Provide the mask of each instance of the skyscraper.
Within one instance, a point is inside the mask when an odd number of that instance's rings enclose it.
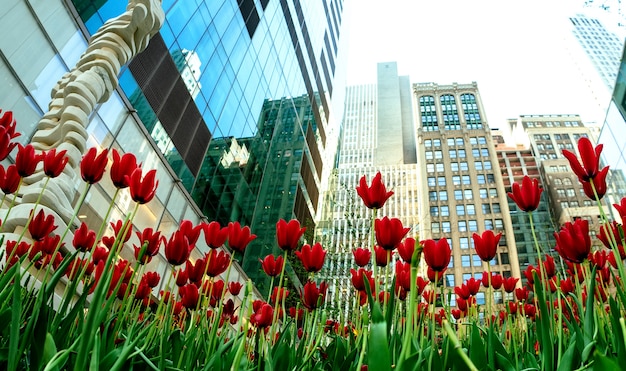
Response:
[[[162,4],[167,18],[159,33],[152,38],[147,49],[122,68],[119,88],[109,101],[96,107],[89,128],[89,145],[136,153],[144,166],[157,168],[160,179],[157,196],[138,219],[138,228],[150,226],[168,233],[182,218],[217,220],[223,225],[234,220],[263,231],[264,240],[259,237],[244,259],[252,275],[258,274],[258,255],[274,246],[273,233],[267,233],[279,218],[301,217],[307,223],[316,212],[322,164],[334,120],[332,110],[335,96],[341,97],[343,88],[334,84],[342,73],[341,51],[344,4],[343,0],[329,0],[303,5],[299,0],[253,1],[220,0],[195,2],[167,1]],[[2,37],[1,44],[0,75],[7,84],[0,94],[3,110],[14,110],[26,142],[49,101],[50,88],[76,61],[85,48],[87,38],[107,20],[124,12],[126,5],[123,1],[53,0],[38,4],[12,0],[0,12]],[[87,215],[96,218],[112,191],[95,187]],[[283,183],[273,172],[274,167],[289,156],[290,150],[292,161]],[[266,213],[280,194],[285,195],[279,212]],[[124,214],[124,208],[121,204],[116,214]],[[292,143],[289,138],[300,138]]]
[[[476,83],[466,84],[438,85],[434,83],[413,84],[413,93],[416,104],[418,125],[417,134],[419,171],[421,191],[420,208],[424,213],[420,223],[420,238],[447,239],[452,247],[452,259],[445,276],[445,286],[459,285],[471,277],[481,278],[487,264],[491,264],[491,271],[499,273],[506,277],[520,277],[518,257],[502,175],[498,168],[498,160],[478,88]],[[497,233],[502,232],[496,256],[490,263],[484,263],[476,253],[473,246],[472,233],[480,234],[487,229]],[[484,293],[479,293],[477,300],[484,300]],[[502,299],[501,293],[496,293],[496,302]]]
[[[348,313],[354,304],[355,295],[350,279],[349,269],[355,266],[351,250],[359,247],[370,248],[371,219],[372,211],[366,208],[354,189],[362,176],[366,176],[369,184],[377,172],[381,173],[383,181],[394,194],[378,212],[378,217],[399,218],[405,227],[412,227],[409,235],[417,238],[419,215],[418,193],[419,189],[412,104],[408,76],[398,76],[396,62],[378,63],[377,84],[351,86],[347,88],[340,143],[334,172],[327,191],[324,195],[323,210],[316,237],[328,251],[326,264],[319,276],[329,283],[327,305],[335,310],[338,316]]]

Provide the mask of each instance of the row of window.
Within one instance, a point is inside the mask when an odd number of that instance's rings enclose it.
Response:
[[[565,121],[561,122],[557,121],[536,122],[528,121],[530,122],[526,122],[527,127],[562,127],[560,126],[571,127],[581,126],[583,125],[579,122],[575,121]]]
[[[478,220],[461,220],[457,222],[457,227],[459,232],[478,232]],[[431,222],[431,231],[433,234],[446,233],[451,233],[451,221],[443,221],[441,222]],[[484,220],[484,230],[495,230],[500,231],[504,229],[502,219],[497,219],[493,220]]]
[[[436,217],[446,217],[450,215],[449,206],[445,205],[440,206],[430,206],[430,212],[431,216]],[[473,204],[469,204],[465,205],[456,205],[456,214],[460,216],[465,215],[476,215],[476,206]],[[494,204],[484,203],[480,206],[483,214],[501,213],[501,208],[499,204]]]
[[[451,170],[456,172],[461,171],[469,171],[469,165],[465,160],[460,162],[451,162],[450,165]],[[484,161],[474,161],[474,168],[477,170],[492,170],[492,164],[490,160]],[[444,163],[438,163],[434,164],[432,163],[426,164],[426,169],[428,173],[436,172],[444,172]]]
[[[462,138],[448,138],[446,142],[449,147],[454,146],[464,146],[466,141]],[[486,137],[482,136],[477,137],[469,137],[469,143],[472,145],[486,145]],[[424,142],[425,147],[441,147],[441,139],[425,139]]]
[[[429,201],[448,201],[448,194],[446,190],[440,190],[438,191],[429,191]],[[493,198],[497,197],[497,190],[493,188],[485,189],[487,188],[480,188],[479,191],[479,198],[484,199],[489,198]],[[466,199],[467,200],[473,199],[473,193],[471,189],[467,190],[455,190],[455,199],[458,200]],[[461,193],[456,193],[458,191]]]

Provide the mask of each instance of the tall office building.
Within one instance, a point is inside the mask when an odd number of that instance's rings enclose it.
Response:
[[[537,251],[533,234],[533,229],[542,252],[553,254],[554,241],[553,232],[559,229],[553,220],[548,199],[548,193],[540,175],[539,164],[530,148],[523,146],[511,146],[501,143],[496,146],[499,168],[502,174],[503,184],[507,193],[511,191],[513,183],[522,183],[524,177],[527,176],[538,181],[540,187],[544,188],[538,208],[532,214],[532,229],[528,213],[521,211],[512,199],[508,198],[508,202],[516,247],[521,272],[525,270],[529,265],[537,266]]]
[[[571,24],[574,41],[570,48],[572,59],[579,69],[596,102],[600,115],[596,122],[599,126],[608,106],[618,72],[624,41],[613,32],[605,27],[598,18],[580,14],[569,18]]]
[[[584,126],[579,115],[521,115],[518,120],[508,121],[513,128],[511,132],[518,133],[515,137],[525,139],[538,164],[544,190],[547,194],[554,222],[557,228],[561,225],[576,218],[586,218],[590,223],[590,232],[595,233],[599,232],[600,213],[596,204],[585,195],[583,188],[578,179],[571,169],[568,161],[562,154],[563,149],[570,150],[578,155],[577,146],[578,139],[582,137],[591,137],[591,130]],[[609,212],[608,207],[604,206],[604,211]]]
[[[336,100],[343,95],[343,87],[335,85],[342,73],[341,52],[344,0],[327,0],[305,4],[298,0],[225,0],[192,2],[179,0],[163,2],[165,22],[159,32],[151,39],[147,49],[122,68],[119,87],[109,101],[96,107],[88,128],[90,145],[136,153],[144,166],[158,168],[159,188],[156,199],[143,209],[137,227],[147,226],[168,232],[183,218],[217,220],[223,225],[235,220],[248,225],[260,236],[247,250],[243,264],[253,278],[259,273],[258,257],[275,247],[273,229],[278,218],[299,218],[305,223],[311,223],[317,210],[317,196],[321,182],[322,162],[329,144],[334,149],[329,133],[334,125],[333,106],[343,107]],[[11,0],[1,8],[0,73],[6,87],[0,91],[1,109],[15,111],[23,141],[27,141],[48,103],[51,87],[78,59],[85,48],[87,40],[105,21],[126,11],[126,1],[84,0],[53,0],[35,3],[21,0]],[[111,196],[111,190],[94,187],[88,215],[95,218]],[[121,205],[116,212],[122,214],[126,211]]]
[[[496,256],[490,263],[492,272],[500,273],[504,276],[520,277],[520,272],[513,228],[502,176],[498,168],[498,158],[476,83],[464,84],[440,85],[433,83],[413,84],[413,89],[418,123],[417,134],[419,171],[421,191],[421,208],[425,215],[420,221],[420,238],[447,238],[452,248],[452,259],[445,278],[446,286],[458,285],[471,277],[481,278],[487,263],[483,263],[473,248],[472,234],[490,230],[502,234]],[[484,293],[480,293],[476,300],[484,301]],[[501,293],[497,293],[496,302],[501,299]]]
[[[351,283],[349,269],[355,267],[352,251],[358,247],[370,248],[371,210],[367,209],[355,191],[361,177],[366,176],[369,184],[377,172],[381,172],[383,182],[395,193],[378,212],[378,218],[386,216],[400,219],[405,227],[412,227],[409,235],[418,239],[419,207],[418,200],[419,184],[410,85],[408,76],[398,76],[397,65],[391,62],[377,64],[377,84],[351,86],[347,88],[340,144],[337,155],[336,164],[328,189],[324,194],[323,210],[316,237],[328,252],[325,266],[318,277],[326,280],[329,285],[326,305],[339,317],[344,316],[351,310],[355,300],[354,289]]]

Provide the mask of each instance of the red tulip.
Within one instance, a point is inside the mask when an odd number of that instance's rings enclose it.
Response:
[[[543,189],[539,187],[538,180],[536,179],[532,179],[527,175],[523,178],[521,186],[519,183],[513,183],[512,187],[512,191],[507,194],[513,200],[522,211],[529,212],[536,210],[539,204],[541,194]]]
[[[168,242],[166,243],[164,251],[167,261],[171,264],[175,266],[179,266],[187,261],[194,246],[189,244],[187,237],[180,231],[175,231],[171,236]]]
[[[166,241],[164,236],[161,236],[160,231],[155,231],[151,228],[147,228],[140,232],[136,232],[138,239],[139,237],[140,245],[138,246],[134,246],[135,254],[136,259],[143,264],[146,264],[150,262],[152,258],[158,254],[161,244]]]
[[[0,164],[0,188],[4,194],[12,194],[17,191],[18,187],[19,187],[21,178],[17,171],[15,164],[11,164],[5,169]]]
[[[21,178],[27,177],[31,175],[35,172],[37,164],[42,160],[43,156],[35,153],[35,148],[30,144],[23,146],[18,143],[18,152],[16,156],[15,161],[16,169]]]
[[[491,285],[494,289],[499,290],[503,283],[503,277],[499,274],[495,273],[491,273]],[[485,271],[484,271],[482,275],[482,281],[481,279],[482,285],[486,288],[488,288],[490,284],[489,279],[489,273]]]
[[[593,186],[595,189],[598,199],[602,199],[605,194],[607,190],[606,178],[609,170],[609,165],[600,170],[597,174],[593,179]],[[595,195],[592,187],[591,182],[584,182],[583,180],[582,184],[585,195],[592,200],[596,200],[596,195]]]
[[[353,250],[353,255],[357,266],[362,267],[366,266],[370,261],[371,257],[371,251],[368,249],[359,247]]]
[[[200,235],[204,228],[204,224],[201,224],[194,226],[190,220],[181,220],[179,227],[179,231],[186,236],[188,240],[190,245],[195,246]]]
[[[479,280],[473,277],[472,277],[465,281],[471,296],[475,296],[479,291],[480,290],[481,280]]]
[[[276,225],[276,233],[278,245],[282,250],[295,250],[297,247],[300,239],[306,230],[306,228],[301,228],[299,221],[295,219],[290,220],[288,223],[283,219],[280,219]]]
[[[321,283],[318,288],[316,282],[308,281],[304,286],[302,294],[302,303],[304,307],[311,311],[317,308],[323,304],[325,299],[327,288],[327,284],[324,282]]]
[[[524,301],[528,300],[529,294],[529,290],[525,287],[521,287],[523,288],[516,288],[515,291],[515,297],[516,297],[518,301]]]
[[[142,179],[142,172],[141,168],[136,168],[128,178],[127,183],[128,181],[131,197],[132,199],[139,204],[144,204],[150,202],[156,194],[156,190],[158,186],[158,180],[155,181],[156,175],[156,170],[152,168]]]
[[[287,298],[289,294],[289,290],[283,287],[279,288],[280,287],[274,287],[271,295],[270,300],[271,303],[275,303],[276,305],[280,304],[280,302]]]
[[[474,246],[477,254],[483,262],[489,262],[496,256],[498,244],[501,237],[503,233],[495,234],[490,230],[486,230],[480,236],[475,232],[472,236],[474,242]]]
[[[358,270],[350,269],[351,277],[351,281],[356,290],[361,291],[365,291],[365,283],[364,279],[367,279],[369,283],[370,288],[373,292],[374,285],[375,283],[372,277],[372,271],[365,270],[364,268],[359,268]]]
[[[577,219],[574,223],[568,222],[564,225],[558,233],[556,231],[554,234],[556,241],[556,250],[564,259],[573,263],[580,263],[584,261],[589,254],[591,246],[587,220],[581,219]]]
[[[15,119],[14,119],[12,111],[5,111],[0,118],[0,128],[2,128],[6,130],[8,134],[10,134],[12,138],[15,138],[21,135],[19,132],[15,132],[16,126],[17,124]],[[1,110],[0,110],[1,113],[3,111]]]
[[[110,170],[110,176],[112,181],[116,188],[121,189],[129,187],[129,177],[138,167],[134,154],[130,153],[125,153],[124,155],[120,156],[117,150],[114,148],[112,152],[113,156],[113,163]]]
[[[519,281],[519,278],[512,277],[508,277],[503,279],[503,286],[506,293],[511,293],[514,291],[518,281]]]
[[[84,181],[89,184],[94,184],[98,182],[102,179],[106,166],[108,162],[108,150],[104,149],[98,156],[96,147],[91,147],[83,157],[80,163],[81,176]]]
[[[178,287],[181,287],[189,283],[189,279],[188,270],[186,269],[180,269],[174,273],[176,279],[175,282]],[[186,262],[189,263],[189,261]]]
[[[411,281],[411,268],[410,263],[404,263],[397,259],[395,268],[396,284],[396,293],[399,286],[406,291],[410,291],[412,286]]]
[[[12,150],[16,147],[18,143],[11,140],[13,139],[7,129],[3,127],[0,127],[0,161],[6,159]]]
[[[203,223],[202,225],[204,233],[205,241],[209,247],[213,249],[221,247],[225,243],[229,233],[229,228],[227,227],[222,228],[219,222],[213,221],[209,223]]]
[[[404,228],[401,221],[396,218],[389,218],[385,216],[383,219],[375,219],[375,232],[377,244],[387,250],[393,250],[399,245],[404,237],[411,228]]]
[[[260,260],[262,268],[267,275],[271,277],[277,277],[281,272],[284,264],[284,260],[282,256],[276,258],[272,255],[268,255],[262,260]]]
[[[375,249],[375,255],[376,265],[379,267],[386,267],[389,263],[391,261],[391,257],[393,254],[390,250],[386,250],[383,248],[379,246],[375,246],[374,251]]]
[[[434,271],[431,267],[427,267],[427,276],[430,282],[431,282],[436,285],[438,285],[442,283],[443,279],[442,279],[444,274],[447,269],[448,268],[441,270],[443,271]]]
[[[560,280],[560,288],[564,295],[574,292],[575,287],[573,282],[568,276],[568,278]]]
[[[233,281],[228,283],[228,290],[231,294],[231,295],[235,296],[239,295],[240,292],[243,286],[240,282]]]
[[[199,297],[199,291],[197,286],[193,284],[188,284],[179,288],[179,293],[181,297],[181,302],[184,307],[188,309],[196,309],[198,303]]]
[[[295,254],[300,260],[303,266],[307,272],[311,273],[315,273],[319,272],[322,268],[325,260],[326,252],[322,247],[321,243],[315,243],[312,248],[309,244],[304,244],[300,251],[296,251]]]
[[[578,142],[578,150],[582,161],[582,165],[578,160],[578,159],[574,153],[565,149],[562,152],[569,162],[572,169],[581,182],[587,182],[591,179],[593,179],[598,175],[600,156],[603,146],[604,145],[600,144],[594,148],[593,145],[589,139],[585,137],[581,137]]]
[[[226,271],[230,262],[230,255],[222,251],[217,252],[215,249],[211,249],[206,255],[206,260],[207,264],[206,273],[209,277],[215,277],[221,274]]]
[[[73,245],[75,249],[83,252],[90,251],[94,247],[96,240],[96,231],[90,230],[85,222],[82,222],[80,226],[74,233],[73,241]]]
[[[400,257],[406,262],[411,263],[411,262],[415,248],[415,239],[411,237],[407,237],[406,239],[397,246]]]
[[[98,265],[101,261],[104,262],[107,260],[109,254],[109,250],[107,248],[103,247],[97,247],[93,249],[93,251],[91,257],[94,264],[94,265]]]
[[[435,241],[431,239],[421,241],[423,248],[423,253],[426,263],[431,269],[435,271],[440,272],[446,269],[449,264],[451,257],[451,250],[449,245],[447,239],[443,238],[441,240]]]
[[[7,260],[7,268],[12,266],[19,261],[21,257],[29,253],[31,246],[27,241],[21,241],[18,245],[16,241],[7,241],[5,247],[6,250],[4,256],[6,262]]]
[[[63,150],[57,153],[56,148],[53,148],[43,154],[43,169],[45,174],[49,177],[53,178],[59,176],[63,171],[69,159],[66,155],[67,150]]]
[[[141,281],[145,283],[148,287],[153,288],[157,287],[160,281],[160,277],[159,273],[155,272],[146,272],[142,277]]]
[[[455,286],[454,289],[455,294],[461,299],[465,300],[469,299],[471,295],[469,289],[465,283],[464,283],[459,286]]]
[[[129,222],[125,223],[121,220],[117,220],[115,223],[111,222],[110,223],[111,226],[114,231],[116,237],[121,235],[121,233],[125,233],[123,237],[121,237],[122,242],[127,242],[130,238],[132,234],[132,225],[128,225]]]
[[[612,249],[617,246],[621,253],[623,250],[623,242],[620,233],[623,233],[623,228],[620,224],[614,221],[608,226],[604,223],[600,227],[600,233],[596,236],[607,248]]]
[[[387,191],[386,186],[382,182],[381,177],[382,177],[380,172],[378,172],[373,179],[370,187],[368,188],[366,176],[361,177],[359,186],[356,187],[356,191],[363,201],[366,207],[373,209],[379,209],[383,207],[385,203],[395,192]]]
[[[274,310],[271,305],[266,303],[262,303],[254,312],[251,316],[250,321],[253,325],[259,328],[265,328],[271,325],[273,320]]]
[[[620,201],[620,203],[618,204],[613,204],[614,208],[617,210],[619,215],[622,220],[622,224],[626,224],[626,197],[623,197]]]
[[[239,222],[230,222],[228,228],[228,243],[230,248],[241,253],[243,253],[248,244],[252,241],[258,237],[254,234],[251,234],[251,229],[247,226],[242,228]]]
[[[556,274],[556,267],[553,256],[547,255],[546,255],[543,262],[544,267],[547,278],[549,279],[553,278]]]
[[[40,241],[44,238],[50,234],[58,227],[54,224],[55,220],[53,215],[46,216],[43,210],[40,210],[37,214],[32,220],[28,226],[28,230],[31,234],[31,238],[36,241]]]

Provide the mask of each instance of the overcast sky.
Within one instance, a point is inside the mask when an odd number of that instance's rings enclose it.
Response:
[[[440,84],[477,82],[489,123],[492,128],[503,127],[507,118],[514,118],[522,114],[580,114],[583,121],[596,121],[598,116],[597,108],[566,48],[566,41],[571,32],[568,17],[581,10],[597,16],[587,8],[582,8],[579,0],[536,0],[516,1],[494,0],[439,0],[435,1],[417,0],[352,0],[349,22],[349,51],[347,77],[348,86],[376,82],[376,63],[398,61],[399,75],[409,75],[411,82],[434,82]]]

